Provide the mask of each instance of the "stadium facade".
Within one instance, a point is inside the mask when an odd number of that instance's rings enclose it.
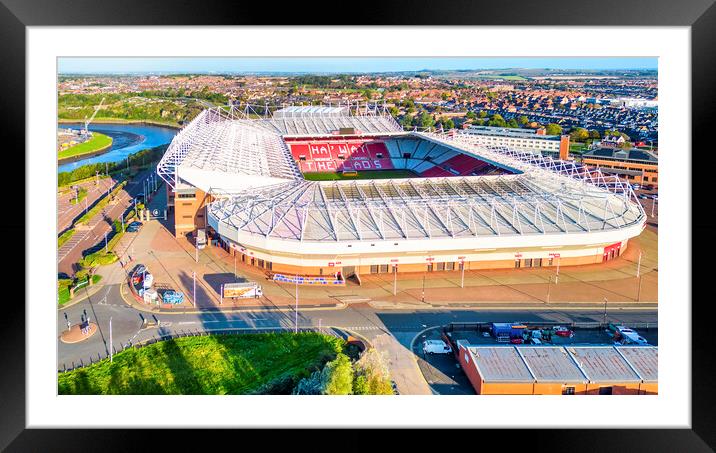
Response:
[[[235,106],[205,110],[176,135],[156,170],[167,183],[169,210],[173,211],[177,237],[204,228],[242,262],[280,274],[329,275],[339,271],[345,276],[387,272],[416,272],[590,264],[609,260],[625,252],[629,239],[642,233],[647,217],[629,185],[618,178],[579,165],[501,146],[486,146],[464,132],[405,131],[380,105],[364,106],[292,106],[259,115],[249,109]],[[310,180],[307,176],[312,174],[377,175],[375,179]],[[380,179],[379,174],[389,171],[406,177]]]

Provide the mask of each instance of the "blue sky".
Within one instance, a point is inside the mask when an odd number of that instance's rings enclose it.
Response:
[[[410,71],[426,69],[492,69],[515,68],[582,69],[657,69],[658,58],[652,57],[638,57],[542,58],[538,57],[512,58],[456,58],[452,57],[438,58],[433,57],[419,58],[392,57],[344,58],[327,57],[323,58],[278,58],[274,57],[258,58],[225,57],[219,58],[210,57],[204,58],[187,57],[129,58],[63,57],[58,59],[59,73],[156,73],[255,72],[365,72]]]

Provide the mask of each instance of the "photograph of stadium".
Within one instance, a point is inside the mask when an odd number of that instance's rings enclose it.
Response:
[[[221,59],[183,58],[59,59],[57,136],[58,394],[458,395],[513,394],[597,395],[658,394],[658,76],[655,58],[508,58],[332,59],[226,57]]]

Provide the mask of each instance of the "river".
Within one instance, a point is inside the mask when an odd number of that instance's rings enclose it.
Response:
[[[173,138],[179,130],[173,128],[140,124],[112,124],[98,123],[89,125],[89,130],[98,132],[110,136],[113,140],[110,150],[103,154],[69,163],[58,165],[58,172],[68,172],[82,165],[109,162],[115,162],[125,160],[127,156],[141,150],[170,143]],[[82,125],[78,123],[58,123],[58,128],[80,129]]]

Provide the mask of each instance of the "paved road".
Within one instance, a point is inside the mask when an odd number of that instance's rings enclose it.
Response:
[[[114,204],[108,205],[89,222],[89,229],[77,231],[58,251],[58,272],[73,275],[75,271],[75,263],[81,259],[84,251],[101,243],[104,239],[104,234],[111,232],[111,222],[119,218],[132,203],[133,198],[139,193],[143,191],[143,181],[152,173],[148,170],[141,173],[125,186],[119,193],[118,201]]]
[[[58,341],[58,367],[82,359],[85,363],[91,355],[96,359],[98,353],[103,357],[109,352],[109,318],[112,317],[113,339],[115,346],[131,341],[135,343],[151,338],[161,332],[175,333],[231,329],[280,328],[290,329],[294,327],[295,312],[291,310],[275,311],[257,310],[228,314],[217,312],[155,315],[161,326],[143,329],[143,317],[154,323],[153,315],[134,310],[124,302],[119,293],[120,285],[110,285],[85,300],[58,312],[58,333],[66,329],[65,312],[72,324],[78,323],[85,311],[93,321],[98,322],[99,330],[92,338],[80,343],[69,345]],[[603,310],[588,309],[584,310],[518,310],[441,309],[427,310],[397,310],[377,309],[367,304],[352,304],[342,310],[299,310],[299,327],[334,326],[352,330],[373,342],[379,335],[389,335],[407,350],[413,337],[427,327],[442,325],[451,322],[492,321],[536,321],[543,320],[563,322],[576,321],[602,321]],[[656,322],[657,310],[615,310],[608,312],[609,321],[632,322]]]
[[[87,189],[87,194],[83,200],[78,204],[71,204],[77,193],[73,190],[58,196],[58,221],[57,228],[58,234],[64,231],[71,226],[73,220],[82,214],[98,199],[106,195],[108,189],[114,186],[117,182],[112,178],[102,178],[97,185],[94,179],[77,185]]]

